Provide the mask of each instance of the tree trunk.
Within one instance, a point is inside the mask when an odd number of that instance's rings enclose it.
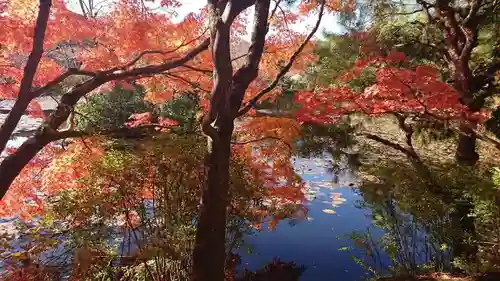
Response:
[[[454,156],[459,164],[472,166],[478,161],[479,157],[478,153],[476,151],[476,135],[474,131],[471,127],[475,127],[476,124],[474,124],[467,120],[462,120],[460,126],[460,131],[463,133],[459,135],[458,145]],[[454,87],[459,92],[461,103],[466,106],[470,111],[475,112],[481,109],[474,106],[473,92],[471,88],[471,85],[473,78],[471,71],[468,65],[468,60],[461,59],[454,63],[454,80],[455,78]]]
[[[205,165],[208,171],[207,175],[207,179],[202,192],[202,201],[196,235],[196,242],[193,257],[193,281],[224,281],[225,253],[225,233],[227,212],[226,211],[230,199],[228,195],[229,185],[230,144],[233,128],[233,121],[226,121],[220,129],[218,134],[219,139],[213,142],[211,150],[209,149]]]
[[[460,134],[459,137],[458,144],[456,152],[456,159],[459,164],[472,166],[478,161],[479,155],[476,151],[476,135],[470,127],[465,124],[461,124],[461,128],[460,129],[463,134]]]

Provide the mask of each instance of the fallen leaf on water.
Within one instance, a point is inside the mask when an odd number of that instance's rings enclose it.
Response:
[[[341,194],[342,193],[333,192],[332,194],[331,192],[332,198],[340,198]]]
[[[335,210],[329,209],[323,209],[323,212],[329,214],[335,214],[336,213]]]

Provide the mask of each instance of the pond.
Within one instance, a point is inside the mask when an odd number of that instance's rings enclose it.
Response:
[[[303,281],[330,280],[355,281],[366,277],[370,274],[353,260],[353,256],[364,260],[365,254],[363,249],[355,246],[354,241],[345,236],[355,231],[365,231],[372,223],[370,210],[359,208],[362,198],[351,185],[355,180],[348,174],[340,177],[337,184],[333,180],[335,176],[327,171],[328,159],[315,159],[298,159],[294,161],[298,172],[306,182],[308,201],[307,205],[308,211],[306,219],[298,221],[286,220],[280,222],[274,231],[263,231],[249,237],[247,241],[252,250],[251,254],[242,254],[242,264],[240,268],[247,268],[252,271],[257,270],[277,257],[284,261],[293,261],[298,265],[302,265],[307,268],[299,280]],[[380,236],[381,231],[375,231],[374,236]],[[353,251],[341,251],[350,247]]]

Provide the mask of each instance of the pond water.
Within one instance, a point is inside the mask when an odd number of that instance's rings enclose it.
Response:
[[[327,159],[296,159],[295,167],[306,183],[308,201],[306,205],[308,210],[306,219],[296,221],[290,219],[281,221],[274,231],[266,230],[257,233],[247,238],[247,242],[251,250],[250,254],[241,251],[242,263],[238,269],[246,268],[251,271],[257,270],[277,257],[283,261],[293,261],[299,266],[305,266],[306,270],[299,280],[304,281],[336,280],[349,281],[361,280],[370,275],[367,271],[353,260],[353,256],[363,260],[366,255],[363,249],[355,245],[353,240],[344,236],[355,231],[364,232],[372,224],[371,212],[366,209],[359,208],[362,198],[351,185],[354,180],[349,174],[340,177],[337,184],[332,181],[335,176],[326,170],[328,163]],[[372,234],[376,237],[381,235],[380,229]],[[349,247],[353,248],[349,251],[341,251]],[[381,257],[384,261],[387,257]]]

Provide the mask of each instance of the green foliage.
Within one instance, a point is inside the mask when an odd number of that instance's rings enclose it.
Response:
[[[344,121],[328,125],[320,125],[309,123],[303,124],[301,127],[301,138],[298,147],[297,152],[300,157],[321,157],[327,154],[333,157],[332,171],[337,171],[341,168],[338,164],[347,161],[347,166],[343,168],[353,169],[359,164],[357,154],[347,152],[349,148],[355,144],[355,140],[352,133],[356,130],[356,126],[351,124],[348,117]]]
[[[319,42],[316,49],[316,54],[319,56],[317,61],[312,69],[312,73],[309,74],[311,83],[318,83],[322,85],[327,85],[335,83],[335,79],[343,74],[353,66],[359,54],[359,42],[346,36],[332,34],[327,36],[325,40]]]
[[[167,280],[168,276],[180,281],[189,279],[196,229],[195,224],[205,172],[203,158],[206,152],[206,138],[197,134],[160,134],[148,139],[109,139],[99,143],[103,153],[94,160],[76,180],[79,184],[62,190],[50,198],[45,218],[30,232],[38,235],[26,238],[34,243],[41,243],[45,236],[50,238],[38,249],[49,250],[61,246],[70,259],[65,266],[72,269],[72,277],[81,280],[108,280],[117,274],[123,274],[133,280],[151,280],[151,274],[158,280]],[[226,244],[228,249],[245,248],[244,237],[256,230],[249,225],[260,223],[264,219],[263,214],[282,214],[281,206],[265,204],[265,197],[268,191],[249,168],[247,163],[235,157],[230,166],[230,181],[231,207],[228,217]]]
[[[131,114],[145,112],[152,109],[153,105],[148,102],[144,101],[145,92],[142,88],[137,86],[135,91],[128,90],[115,86],[111,92],[93,95],[87,99],[87,101],[78,105],[75,110],[75,119],[76,127],[81,130],[105,130],[123,127],[129,118]]]
[[[81,130],[108,130],[123,127],[133,113],[153,112],[153,123],[155,118],[162,117],[177,121],[179,126],[172,129],[174,133],[181,134],[197,132],[198,126],[197,113],[200,111],[199,98],[196,93],[185,93],[177,96],[165,103],[160,105],[154,105],[144,100],[145,93],[143,88],[137,87],[135,91],[126,90],[117,86],[111,92],[99,94],[92,96],[84,103],[78,105],[76,109],[76,127]]]
[[[164,104],[159,107],[158,112],[159,117],[165,117],[179,122],[179,128],[173,129],[180,133],[190,133],[194,132],[198,129],[198,125],[197,114],[200,109],[199,96],[194,93],[185,93],[178,96]]]
[[[443,40],[440,30],[435,26],[427,24],[424,19],[413,19],[402,16],[393,20],[383,19],[376,23],[372,30],[376,38],[377,43],[386,51],[396,49],[405,53],[409,60],[410,64],[428,64],[437,66],[442,70],[446,70],[448,64],[445,59],[445,51],[442,44]]]
[[[500,221],[500,210],[497,203],[500,173],[498,169],[491,170],[491,164],[473,168],[461,166],[443,161],[424,160],[428,173],[423,173],[410,162],[395,159],[387,154],[387,158],[381,157],[363,163],[359,173],[362,177],[362,184],[358,187],[364,199],[363,208],[371,208],[374,226],[383,229],[385,234],[375,242],[376,247],[388,254],[394,262],[392,275],[420,274],[451,269],[456,266],[469,273],[496,271],[500,264],[497,245]],[[420,265],[412,256],[413,252],[426,253],[423,257],[430,257]]]

